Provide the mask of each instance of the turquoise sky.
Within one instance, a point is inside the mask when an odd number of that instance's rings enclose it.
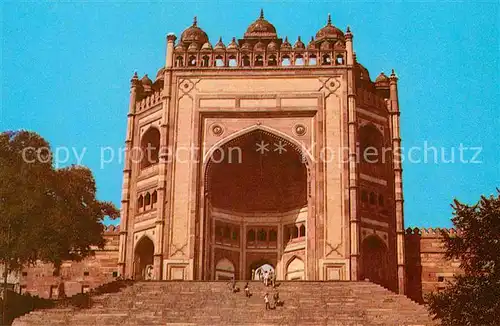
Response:
[[[252,1],[143,3],[139,2],[50,2],[42,3],[19,3],[9,2],[2,4],[1,67],[2,91],[1,95],[0,130],[27,129],[38,132],[54,146],[74,147],[78,154],[85,150],[82,163],[92,168],[97,181],[99,198],[120,204],[122,163],[117,160],[101,168],[100,147],[120,148],[124,143],[129,94],[129,80],[136,69],[140,75],[147,73],[153,78],[164,62],[166,33],[173,32],[179,36],[197,14],[199,24],[208,34],[214,45],[220,35],[227,44],[233,36],[241,37],[249,24],[258,17],[260,8],[264,8],[266,18],[275,25],[280,36],[288,36],[293,43],[300,34],[305,41],[325,24],[328,12],[332,14],[332,22],[343,30],[349,24],[354,35],[354,47],[359,61],[369,69],[373,80],[381,72],[395,68],[400,79],[399,86],[403,147],[426,146],[443,147],[446,161],[455,147],[455,163],[404,163],[405,220],[407,225],[448,227],[453,197],[472,204],[483,194],[492,194],[500,184],[500,161],[498,131],[500,126],[499,91],[499,2],[453,3],[428,2],[424,3],[298,2],[256,2]],[[482,151],[476,159],[483,163],[460,163],[458,150],[461,143],[466,147],[481,147]],[[475,150],[467,150],[463,155],[465,160],[471,160]],[[72,153],[68,164],[77,162]]]

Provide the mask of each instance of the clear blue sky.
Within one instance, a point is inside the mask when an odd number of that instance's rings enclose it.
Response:
[[[28,129],[38,132],[54,146],[73,146],[79,151],[86,147],[83,163],[92,169],[96,177],[99,198],[120,204],[122,164],[116,161],[100,169],[100,146],[123,147],[129,96],[129,80],[136,69],[140,75],[147,73],[153,78],[164,62],[165,36],[169,31],[179,34],[192,23],[193,16],[197,14],[199,24],[208,34],[214,45],[221,35],[227,44],[232,36],[241,37],[249,24],[258,16],[260,8],[264,8],[266,18],[275,25],[280,36],[295,41],[299,34],[305,41],[326,23],[327,14],[331,12],[333,24],[343,29],[349,24],[354,34],[354,47],[359,61],[368,68],[374,80],[380,71],[388,73],[394,67],[400,79],[399,86],[403,147],[422,146],[426,140],[429,146],[446,147],[446,159],[455,146],[457,159],[459,145],[483,148],[479,158],[481,164],[445,163],[404,163],[405,225],[450,227],[451,205],[453,198],[472,203],[482,194],[492,194],[500,184],[500,153],[498,132],[500,128],[499,87],[499,3],[390,3],[292,2],[262,3],[251,1],[149,3],[105,2],[81,3],[6,3],[2,4],[1,69],[2,91],[1,95],[0,130]],[[471,159],[473,153],[468,151],[463,158]]]

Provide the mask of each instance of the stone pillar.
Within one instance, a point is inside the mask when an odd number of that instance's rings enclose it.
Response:
[[[352,40],[353,36],[348,26],[345,35],[347,56],[346,60],[347,66],[347,93],[348,125],[349,160],[349,201],[350,241],[350,280],[358,280],[359,273],[358,269],[360,252],[359,254],[359,220],[357,212],[357,193],[358,183],[357,160],[357,129],[356,106],[356,92],[354,80],[354,66],[355,64]]]
[[[131,156],[132,142],[134,130],[134,123],[137,92],[137,88],[139,81],[137,73],[135,73],[131,80],[130,98],[129,105],[129,111],[127,117],[127,127],[125,145],[125,160],[123,174],[122,194],[121,205],[120,218],[119,257],[118,263],[120,276],[125,277],[130,277],[133,275],[126,275],[126,267],[125,267],[127,255],[126,248],[127,248],[128,230],[128,224],[130,209],[130,186],[132,157]]]
[[[164,248],[165,240],[165,227],[167,199],[167,195],[166,191],[167,185],[167,173],[169,156],[168,149],[168,128],[170,100],[170,93],[171,71],[169,70],[173,65],[173,56],[174,44],[176,37],[172,34],[167,34],[167,40],[166,61],[165,65],[164,88],[162,94],[162,117],[160,123],[160,147],[158,173],[158,184],[157,189],[158,201],[157,214],[155,222],[155,241],[154,264],[154,269],[153,278],[161,281],[163,273],[163,259],[164,251],[169,248]]]
[[[398,79],[393,70],[390,76],[390,107],[391,129],[393,153],[394,183],[396,226],[397,256],[398,284],[398,290],[400,294],[405,294],[405,249],[404,238],[405,234],[404,229],[403,202],[402,176],[401,147],[400,128],[399,124],[400,120],[400,115],[398,99],[397,82]]]

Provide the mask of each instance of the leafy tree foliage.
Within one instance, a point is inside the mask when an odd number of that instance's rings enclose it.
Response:
[[[95,181],[90,170],[80,166],[73,166],[61,169],[53,169],[52,155],[49,145],[44,139],[35,133],[26,131],[4,132],[0,134],[0,262],[6,266],[6,271],[14,271],[39,260],[53,263],[58,269],[63,260],[80,260],[91,254],[93,246],[103,247],[104,243],[102,222],[105,216],[116,218],[119,213],[112,203],[97,201]]]
[[[451,236],[444,232],[442,234],[446,251],[446,259],[460,259],[463,274],[456,277],[445,289],[431,294],[427,297],[430,312],[440,319],[443,326],[454,325],[498,325],[500,321],[500,192],[497,188],[497,196],[482,197],[476,205],[471,206],[455,201],[453,206],[454,214],[452,221],[459,233]]]

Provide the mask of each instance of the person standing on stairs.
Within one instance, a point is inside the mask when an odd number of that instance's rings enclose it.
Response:
[[[248,282],[247,282],[244,288],[245,293],[246,297],[250,297],[251,296],[250,293]]]
[[[269,302],[268,293],[266,293],[264,297],[265,306],[265,310],[271,310],[270,304]]]

